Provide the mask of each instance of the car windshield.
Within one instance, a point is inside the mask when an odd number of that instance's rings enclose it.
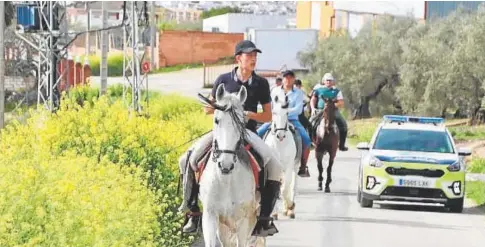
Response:
[[[455,153],[450,139],[446,132],[416,130],[390,129],[381,129],[377,136],[373,149],[387,150],[408,151],[427,152],[450,153]]]

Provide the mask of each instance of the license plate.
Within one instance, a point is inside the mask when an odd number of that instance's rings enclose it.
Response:
[[[431,184],[431,182],[426,180],[421,180],[403,179],[399,179],[399,186],[408,187],[414,187],[429,188]]]

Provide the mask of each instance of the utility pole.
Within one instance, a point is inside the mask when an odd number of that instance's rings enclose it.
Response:
[[[87,21],[86,38],[86,56],[89,56],[90,54],[91,49],[90,44],[90,35],[91,37],[89,30],[90,32],[90,9],[89,4],[87,1],[85,4],[85,8],[87,15]]]
[[[155,58],[156,34],[155,12],[155,1],[153,1],[151,2],[150,15],[150,22],[151,34],[150,39],[151,37],[150,44],[150,65],[151,69],[154,69],[155,67]]]
[[[58,70],[58,63],[60,59],[68,57],[66,44],[69,38],[67,31],[68,30],[66,14],[66,2],[52,1],[36,1],[33,6],[26,5],[25,7],[31,10],[38,9],[39,20],[41,20],[38,28],[31,30],[26,30],[22,28],[16,31],[18,37],[38,51],[38,90],[37,107],[43,106],[52,113],[58,109],[60,101],[60,94],[58,88],[59,82],[67,76],[68,69],[64,69],[61,74]],[[31,35],[36,41],[34,44],[27,39],[22,35]]]
[[[1,2],[0,3],[0,129],[3,129],[4,127],[5,120],[4,116],[5,108],[5,76],[5,66],[4,41],[5,19],[5,2],[3,1]]]
[[[124,28],[124,43],[123,48],[124,52],[123,75],[125,81],[123,93],[123,97],[126,99],[127,90],[131,90],[132,95],[131,107],[130,105],[131,110],[141,113],[142,110],[141,105],[141,90],[144,88],[148,88],[147,78],[141,76],[141,60],[145,52],[145,46],[140,41],[140,35],[139,28],[147,25],[143,24],[139,24],[145,22],[144,14],[145,8],[140,6],[142,3],[134,1],[125,1],[126,7],[126,15],[127,19]]]
[[[102,95],[106,94],[107,90],[107,82],[108,68],[107,64],[108,44],[108,36],[109,34],[107,30],[103,30],[102,32],[101,30],[101,61],[100,65],[101,87],[101,95]],[[102,1],[102,29],[107,28],[108,24],[107,21],[107,12],[105,8],[106,1]]]

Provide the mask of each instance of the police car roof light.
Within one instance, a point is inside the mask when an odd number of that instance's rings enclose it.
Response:
[[[433,117],[420,117],[408,116],[390,115],[386,115],[383,117],[384,121],[393,122],[403,123],[406,122],[420,123],[427,124],[432,124],[436,125],[444,123],[444,119],[443,118]]]

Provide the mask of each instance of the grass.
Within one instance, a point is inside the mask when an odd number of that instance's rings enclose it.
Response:
[[[485,173],[485,159],[483,158],[474,158],[468,163],[467,168],[467,172],[474,173]]]
[[[485,182],[477,181],[467,181],[466,184],[466,196],[472,200],[479,206],[485,205]]]
[[[375,130],[378,125],[381,121],[383,119],[379,118],[369,118],[371,119],[354,120],[348,121],[348,140],[349,144],[354,145],[355,145],[360,142],[368,142],[370,141]]]
[[[456,141],[480,140],[481,140],[485,139],[485,125],[479,125],[477,126],[459,126],[449,127],[449,130],[453,136]]]
[[[354,120],[348,121],[349,132],[348,135],[350,145],[355,145],[360,142],[369,142],[371,139],[374,132],[378,125],[382,120],[382,118],[374,118],[358,120]],[[476,140],[485,139],[485,125],[481,125],[477,126],[456,126],[448,127],[449,131],[453,136],[456,141],[461,141]],[[452,119],[446,121],[446,124],[452,125],[465,121],[462,119]]]

